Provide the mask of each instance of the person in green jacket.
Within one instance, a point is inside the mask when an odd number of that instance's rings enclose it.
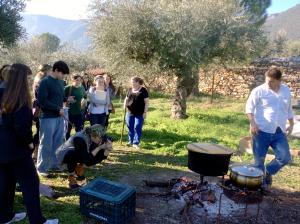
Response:
[[[65,87],[65,98],[67,98],[67,106],[69,107],[68,114],[69,120],[68,125],[68,129],[66,134],[66,138],[67,140],[70,136],[71,131],[74,124],[75,130],[77,133],[83,129],[84,124],[81,105],[82,100],[86,97],[84,88],[82,85],[82,78],[79,74],[74,74],[72,77],[72,84]]]

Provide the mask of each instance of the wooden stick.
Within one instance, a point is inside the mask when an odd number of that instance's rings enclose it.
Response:
[[[126,106],[124,109],[123,121],[122,124],[122,128],[120,140],[120,144],[122,145],[123,134],[124,132],[125,121],[126,111]]]

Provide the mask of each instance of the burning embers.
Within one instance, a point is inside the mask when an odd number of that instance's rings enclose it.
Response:
[[[212,183],[196,181],[186,177],[182,177],[178,179],[173,179],[167,182],[152,182],[146,181],[146,186],[157,187],[172,187],[169,195],[175,197],[178,203],[182,204],[182,208],[180,212],[185,218],[186,223],[199,223],[200,220],[208,220],[214,220],[219,224],[222,216],[226,218],[241,216],[254,216],[257,218],[259,214],[259,205],[262,201],[262,195],[260,191],[251,191],[244,189],[240,189],[236,187],[228,180],[221,183]]]

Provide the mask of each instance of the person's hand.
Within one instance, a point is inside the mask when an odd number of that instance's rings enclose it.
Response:
[[[289,135],[292,133],[293,129],[293,125],[289,125],[286,129],[286,134]]]
[[[253,136],[254,135],[258,134],[259,130],[259,129],[256,123],[254,122],[250,124],[250,132]]]
[[[115,108],[112,108],[111,113],[114,114],[115,114]]]
[[[60,109],[59,114],[59,116],[64,116],[64,110],[62,109]]]
[[[67,99],[67,101],[69,104],[77,102],[76,101],[74,97],[75,96],[69,96]]]

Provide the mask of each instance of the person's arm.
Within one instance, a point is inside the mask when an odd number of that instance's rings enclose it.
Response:
[[[291,95],[290,97],[289,104],[288,113],[288,117],[289,125],[286,130],[287,135],[290,135],[292,133],[294,125],[294,114],[292,110]]]
[[[126,108],[128,97],[126,96],[124,100],[123,107],[124,111]]]
[[[106,156],[106,158],[112,149],[112,142],[109,140],[106,141],[106,142],[100,145],[92,151],[91,152],[92,155],[94,156],[98,155],[97,154],[100,150],[104,150],[104,156]]]
[[[144,100],[145,104],[144,112],[143,114],[144,120],[146,118],[148,110],[149,104],[149,98],[145,98]]]
[[[59,105],[57,105],[48,100],[49,93],[48,90],[47,86],[47,82],[43,81],[40,84],[38,91],[38,101],[41,108],[45,110],[55,111],[56,112],[59,114],[61,109]]]
[[[19,110],[14,112],[12,116],[13,116],[13,126],[17,139],[15,140],[23,145],[29,146],[29,148],[33,149],[33,142],[32,123],[32,113],[30,108],[26,106],[22,106]]]
[[[253,90],[250,95],[247,101],[246,106],[246,111],[247,117],[249,121],[250,125],[250,133],[253,134],[257,134],[259,130],[259,128],[255,121],[254,114],[258,100],[257,94],[255,90]]]

